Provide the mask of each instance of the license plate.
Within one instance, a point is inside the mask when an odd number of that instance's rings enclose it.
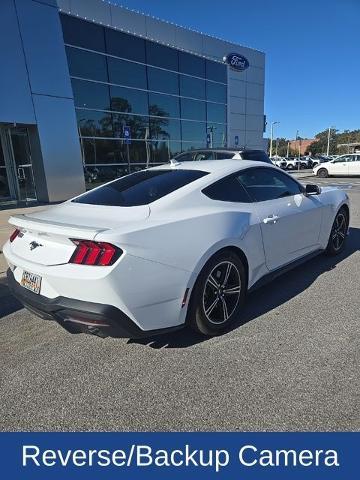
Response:
[[[25,288],[33,292],[34,293],[38,294],[40,293],[41,283],[41,276],[25,271],[24,270],[21,281],[21,285]]]

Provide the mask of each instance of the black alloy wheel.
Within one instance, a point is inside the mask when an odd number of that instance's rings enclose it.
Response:
[[[189,313],[190,317],[190,325],[199,332],[206,335],[217,335],[227,328],[232,321],[236,319],[243,304],[247,287],[246,272],[244,266],[237,254],[231,251],[223,251],[211,258],[205,266],[200,274],[194,287]]]

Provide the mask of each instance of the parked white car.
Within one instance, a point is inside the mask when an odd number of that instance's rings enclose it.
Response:
[[[11,216],[10,223],[17,227],[2,250],[8,263],[8,285],[13,294],[32,312],[46,319],[53,319],[71,333],[85,332],[103,336],[141,337],[189,325],[202,334],[217,335],[239,318],[248,291],[295,265],[324,251],[334,256],[344,249],[349,222],[349,199],[344,191],[328,187],[321,189],[315,185],[303,186],[288,174],[269,164],[251,161],[215,160],[213,161],[177,162],[134,173],[96,188],[62,204],[30,214]]]
[[[289,170],[294,170],[299,168],[299,163],[301,168],[301,164],[297,158],[286,158],[286,169]]]
[[[281,157],[273,157],[270,159],[274,165],[282,169],[286,169],[287,165],[287,163],[285,159]]]
[[[321,163],[313,168],[313,173],[318,176],[324,178],[331,176],[345,176],[360,175],[360,154],[347,154],[339,156],[333,160],[329,161],[330,162]]]

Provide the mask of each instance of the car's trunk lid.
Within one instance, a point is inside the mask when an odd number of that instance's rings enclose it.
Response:
[[[28,261],[43,265],[57,265],[67,263],[70,259],[76,247],[70,239],[79,239],[94,240],[97,235],[106,231],[114,229],[124,225],[146,220],[149,216],[150,210],[148,205],[132,207],[113,207],[79,204],[70,202],[31,214],[10,216],[9,223],[20,229],[20,234],[11,244],[11,249],[14,254]]]

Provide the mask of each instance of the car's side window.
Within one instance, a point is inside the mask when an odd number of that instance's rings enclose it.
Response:
[[[227,202],[252,203],[252,200],[243,186],[239,181],[237,175],[232,175],[223,179],[222,179],[207,187],[202,192],[211,199],[216,200]]]
[[[233,152],[216,152],[216,159],[232,159],[235,155],[235,153]]]
[[[214,160],[215,158],[215,153],[211,151],[205,151],[201,152],[197,152],[193,154],[193,160],[195,161],[210,160]]]
[[[287,197],[302,193],[303,193],[302,187],[294,180],[285,174],[274,169],[270,168],[254,168],[239,173],[238,178],[251,197],[256,201],[259,202]]]
[[[352,156],[348,155],[344,155],[339,157],[334,160],[334,163],[343,163],[347,162],[352,161]]]
[[[179,162],[190,161],[194,160],[193,159],[190,153],[188,152],[185,153],[177,156],[176,159]]]

